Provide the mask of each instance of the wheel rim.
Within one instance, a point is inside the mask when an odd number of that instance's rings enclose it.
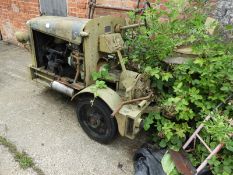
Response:
[[[81,111],[81,116],[80,116],[83,122],[83,123],[88,130],[96,135],[103,136],[107,135],[108,131],[108,129],[106,121],[103,116],[104,115],[101,110],[94,106],[90,106],[88,103],[88,105],[84,105]]]

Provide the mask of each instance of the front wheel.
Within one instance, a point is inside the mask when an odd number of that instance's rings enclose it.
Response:
[[[117,124],[116,119],[111,117],[112,112],[105,102],[104,102],[99,98],[95,98],[95,99],[91,96],[85,96],[87,97],[82,97],[78,98],[76,111],[78,120],[82,128],[90,138],[100,143],[102,143],[106,144],[114,140],[115,137],[117,132]]]

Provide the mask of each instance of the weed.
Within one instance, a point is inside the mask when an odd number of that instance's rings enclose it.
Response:
[[[17,147],[11,142],[5,138],[1,136],[0,137],[0,145],[2,145],[7,148],[8,148],[8,151],[13,155],[16,162],[18,162],[21,168],[24,169],[32,168],[38,175],[44,175],[44,172],[38,167],[37,167],[33,161],[33,160],[27,153],[23,151],[23,152],[18,151]]]

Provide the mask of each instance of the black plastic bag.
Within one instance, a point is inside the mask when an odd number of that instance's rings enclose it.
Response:
[[[161,161],[166,151],[167,150],[162,150],[154,149],[148,146],[144,146],[138,150],[137,151],[134,156],[134,163],[135,175],[166,175],[166,174],[163,170],[161,163]]]

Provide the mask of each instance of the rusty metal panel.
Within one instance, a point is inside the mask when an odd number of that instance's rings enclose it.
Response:
[[[40,0],[40,11],[42,15],[51,16],[67,16],[67,0]]]
[[[170,156],[171,154],[172,160],[173,160],[178,171],[180,173],[183,175],[192,175],[196,174],[196,170],[195,169],[192,165],[190,161],[188,159],[184,151],[182,150],[181,150],[178,152],[171,150],[169,150]]]

